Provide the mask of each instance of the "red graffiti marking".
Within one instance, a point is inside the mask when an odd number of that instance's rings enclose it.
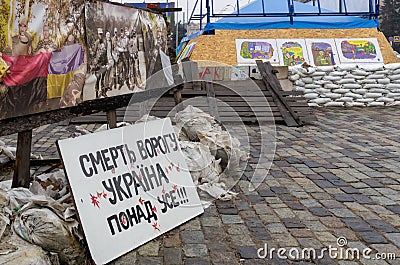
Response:
[[[132,169],[133,167],[134,169],[134,163],[133,162],[130,164]]]
[[[139,201],[139,202],[142,206],[144,202],[144,201],[140,196]]]
[[[177,185],[174,185],[173,188],[176,192],[177,189]]]
[[[158,227],[158,223],[157,222],[151,225],[155,228],[153,229],[156,230],[160,231],[160,229]]]
[[[91,203],[95,206],[94,207],[98,206],[96,207],[100,208],[98,198],[97,197],[92,195],[91,193],[90,195],[91,199]]]
[[[115,168],[112,168],[111,172],[114,174],[116,172]]]
[[[155,205],[153,208],[152,206],[152,212],[157,212],[157,209]]]
[[[125,216],[122,216],[121,221],[123,225],[126,225],[127,222]]]
[[[165,189],[163,184],[163,186],[162,193],[165,194],[166,194],[166,190]]]
[[[179,174],[180,170],[180,165],[178,163],[178,167],[177,165],[176,169]]]
[[[106,199],[107,197],[107,195],[104,191],[103,193],[103,198]]]
[[[102,192],[97,192],[97,198],[101,198],[102,196]]]
[[[168,166],[168,169],[171,171],[172,170],[172,166]]]

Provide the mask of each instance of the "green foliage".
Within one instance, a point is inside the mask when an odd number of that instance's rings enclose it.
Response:
[[[384,0],[384,4],[381,8],[381,22],[380,27],[383,32],[387,37],[394,36],[399,36],[400,34],[400,1],[396,0]]]

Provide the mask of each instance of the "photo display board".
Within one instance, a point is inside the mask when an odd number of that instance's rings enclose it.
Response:
[[[238,64],[255,64],[255,61],[258,60],[268,61],[272,64],[278,65],[280,62],[278,54],[278,51],[275,39],[236,39],[236,46],[237,58]]]

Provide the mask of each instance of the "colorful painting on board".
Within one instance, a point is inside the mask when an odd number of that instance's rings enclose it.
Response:
[[[376,38],[374,39],[367,38],[363,39],[335,39],[336,43],[339,52],[341,63],[365,63],[378,62],[383,63],[383,60],[379,45],[379,44]]]
[[[311,65],[320,66],[328,66],[335,65],[339,63],[339,59],[337,55],[336,45],[335,44],[334,39],[306,39],[306,43]]]
[[[0,74],[0,119],[19,116],[76,105],[81,101],[82,88],[85,80],[86,72],[85,56],[84,7],[83,0],[71,1],[67,0],[53,1],[44,0],[26,1],[18,0],[14,1],[4,0],[0,6],[0,63],[1,67]]]
[[[280,50],[279,54],[281,62],[282,65],[289,66],[302,65],[304,62],[308,62],[308,59],[306,49],[305,50],[306,45],[304,40],[300,39],[287,40],[283,39],[278,39],[277,42]]]
[[[272,64],[279,64],[279,59],[277,51],[276,42],[274,39],[236,39],[236,47],[238,64],[255,64],[255,60],[261,60],[268,61]]]

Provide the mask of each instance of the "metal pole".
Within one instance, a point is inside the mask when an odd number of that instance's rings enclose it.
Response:
[[[206,4],[207,14],[207,24],[210,23],[210,0],[206,0]]]

